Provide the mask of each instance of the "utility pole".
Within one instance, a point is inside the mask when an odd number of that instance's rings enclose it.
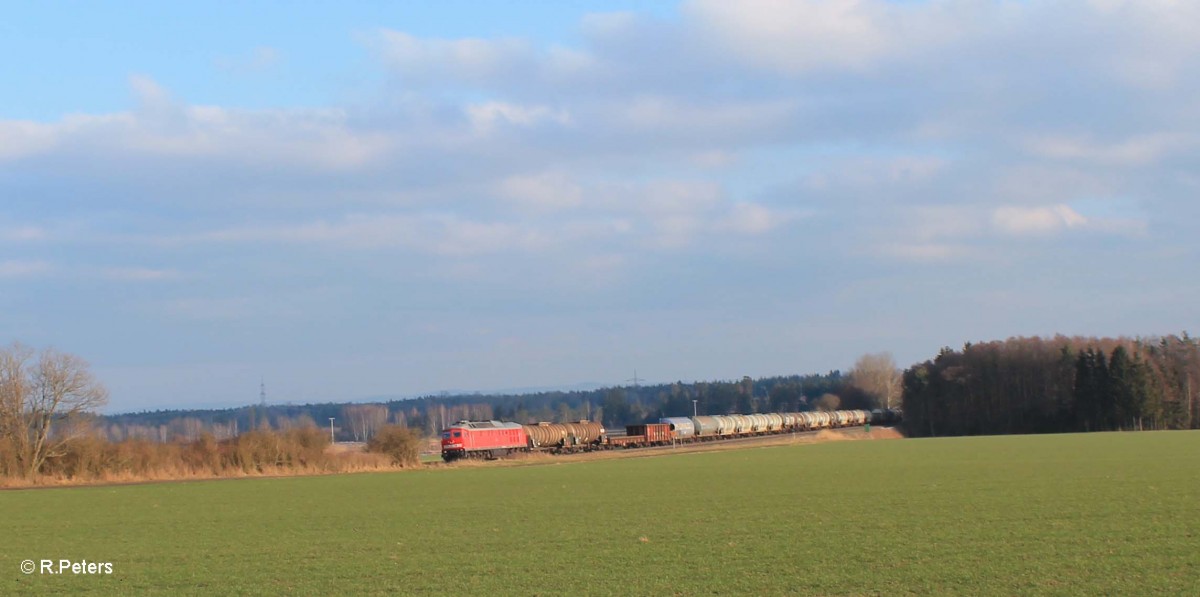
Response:
[[[697,411],[697,407],[698,399],[694,399],[692,400],[693,404],[693,415],[694,417],[698,416]]]
[[[331,444],[335,443],[334,430],[334,424],[335,418],[333,417],[329,417],[330,425],[331,440]]]

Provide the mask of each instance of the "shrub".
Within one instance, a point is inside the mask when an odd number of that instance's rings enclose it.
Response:
[[[305,467],[310,467],[322,465],[326,459],[325,451],[329,444],[329,437],[321,430],[312,425],[284,431],[284,443],[288,462],[294,466]]]
[[[415,466],[419,465],[419,453],[421,438],[419,434],[405,427],[394,425],[388,425],[380,428],[367,444],[367,451],[386,454],[391,457],[394,464],[404,467]]]

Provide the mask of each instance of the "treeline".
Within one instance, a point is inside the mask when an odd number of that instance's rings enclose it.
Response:
[[[683,382],[618,387],[581,391],[522,394],[470,394],[442,395],[365,404],[260,405],[218,410],[169,410],[121,414],[99,417],[95,425],[111,440],[140,439],[162,442],[193,441],[205,432],[220,440],[236,437],[244,430],[266,428],[281,430],[319,426],[337,441],[369,441],[383,425],[399,425],[433,436],[446,425],[461,420],[484,420],[497,419],[526,423],[598,420],[610,427],[652,421],[664,416],[687,416],[693,414],[721,414],[812,410],[816,408],[875,408],[880,400],[849,375],[836,371],[824,374],[767,377],[755,380],[748,377],[735,381]]]
[[[1087,338],[1058,336],[1052,339],[1020,338],[964,346],[961,350],[944,349],[934,358],[907,369],[903,375],[904,430],[911,436],[1035,433],[1148,429],[1200,429],[1200,405],[1197,400],[1200,381],[1200,343],[1185,333],[1157,338]]]

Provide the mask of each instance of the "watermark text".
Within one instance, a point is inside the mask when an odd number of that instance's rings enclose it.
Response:
[[[110,562],[96,562],[85,560],[74,561],[66,559],[53,560],[49,559],[41,559],[40,561],[30,560],[21,561],[20,568],[21,572],[28,575],[36,573],[42,575],[112,575],[114,565]]]

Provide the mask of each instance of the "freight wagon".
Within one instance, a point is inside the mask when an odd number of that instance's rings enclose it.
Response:
[[[873,411],[858,410],[752,414],[740,414],[661,418],[659,422],[626,426],[626,436],[609,436],[600,423],[585,421],[570,423],[541,423],[530,425],[496,421],[469,422],[462,421],[447,428],[442,435],[442,456],[447,462],[462,457],[498,458],[514,452],[545,451],[556,453],[615,448],[633,448],[701,441],[711,441],[734,438],[807,431],[872,424],[891,424],[901,420],[902,412],[894,409],[878,409]]]
[[[630,425],[626,426],[626,435],[622,437],[608,437],[607,446],[623,448],[643,447],[673,444],[675,437],[670,424],[660,423],[652,424]]]

